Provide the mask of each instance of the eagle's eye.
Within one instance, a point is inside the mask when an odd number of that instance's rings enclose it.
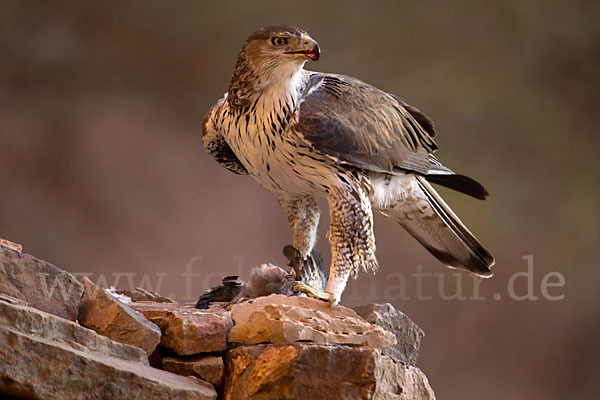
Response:
[[[283,37],[273,37],[271,40],[272,44],[276,46],[284,46],[286,43],[287,45],[287,39]]]

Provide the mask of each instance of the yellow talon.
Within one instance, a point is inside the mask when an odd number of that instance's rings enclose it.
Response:
[[[299,292],[305,293],[307,295],[316,299],[328,302],[330,307],[337,305],[339,302],[332,293],[323,292],[308,285],[302,282],[296,282],[292,288],[294,291]]]

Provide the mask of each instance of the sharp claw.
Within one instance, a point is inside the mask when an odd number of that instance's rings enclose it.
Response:
[[[330,296],[328,302],[330,307],[333,307],[338,305],[339,304],[339,300],[333,294],[329,293],[328,293]]]

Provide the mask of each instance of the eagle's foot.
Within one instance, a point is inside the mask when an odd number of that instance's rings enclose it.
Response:
[[[311,286],[304,283],[300,281],[297,281],[292,288],[296,292],[300,292],[304,293],[308,296],[320,300],[328,302],[330,306],[338,305],[339,301],[334,294],[326,292],[316,289]]]
[[[327,275],[322,256],[320,254],[316,249],[312,249],[309,254],[303,257],[303,253],[291,245],[286,245],[283,250],[283,254],[289,261],[288,266],[290,266],[296,275],[296,279],[320,289],[324,288],[327,282]]]

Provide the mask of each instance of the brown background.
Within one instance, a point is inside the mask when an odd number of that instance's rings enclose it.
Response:
[[[249,179],[226,172],[201,150],[202,114],[225,92],[238,49],[246,36],[261,25],[295,24],[309,31],[322,47],[322,59],[307,68],[353,75],[397,95],[425,111],[436,121],[440,159],[455,170],[465,172],[483,181],[493,195],[485,203],[443,190],[445,197],[496,257],[495,278],[481,282],[480,293],[485,300],[443,300],[461,285],[467,297],[473,290],[473,279],[445,269],[394,223],[376,218],[376,232],[381,271],[374,277],[364,274],[349,285],[342,302],[349,305],[389,301],[409,315],[427,332],[419,362],[440,399],[589,399],[598,395],[600,314],[598,297],[599,271],[598,112],[600,108],[600,3],[593,1],[482,1],[267,2],[133,1],[114,2],[2,1],[0,12],[0,237],[24,244],[25,250],[72,272],[85,272],[112,285],[118,273],[131,273],[132,283],[140,285],[144,276],[155,287],[162,275],[161,293],[195,297],[226,274],[241,273],[262,262],[282,263],[281,248],[291,241],[286,219],[271,195]],[[534,255],[533,286],[537,301],[510,299],[507,287],[512,275],[527,268],[523,255]],[[562,301],[549,301],[541,297],[540,285],[545,274],[555,271],[564,275],[566,286],[549,288],[550,295],[565,295]],[[423,293],[433,299],[418,300],[415,272],[420,264],[425,273],[443,273],[423,280]],[[327,217],[323,218],[319,245],[328,259],[325,235]],[[516,294],[525,294],[528,285],[523,277],[516,279]],[[182,276],[189,261],[196,276],[188,284]],[[399,296],[400,273],[405,278],[407,300]],[[128,287],[126,276],[117,285]]]

